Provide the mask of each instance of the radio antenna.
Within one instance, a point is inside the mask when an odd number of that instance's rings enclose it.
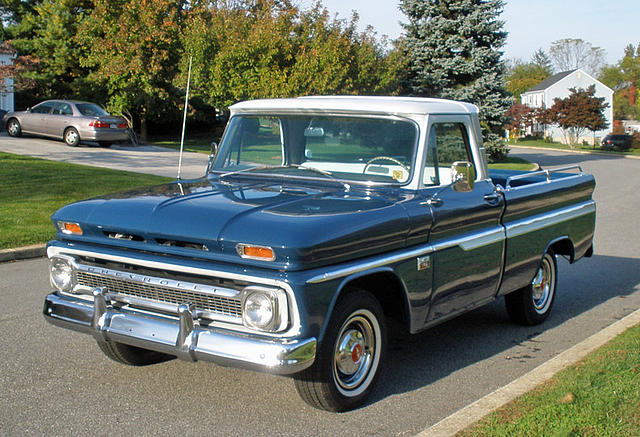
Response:
[[[177,180],[181,180],[181,171],[183,152],[184,146],[184,142],[186,123],[189,96],[190,86],[190,80],[192,60],[192,56],[190,56],[189,62],[188,75],[187,86],[186,90],[184,110],[182,132],[180,146],[179,160],[178,167],[177,176]]]

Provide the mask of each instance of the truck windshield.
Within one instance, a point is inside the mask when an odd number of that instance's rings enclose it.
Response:
[[[319,115],[236,115],[231,119],[211,171],[226,174],[249,173],[255,174],[308,176],[316,178],[324,176],[342,180],[399,184],[407,183],[411,176],[418,135],[417,125],[412,121],[395,117],[384,118]]]

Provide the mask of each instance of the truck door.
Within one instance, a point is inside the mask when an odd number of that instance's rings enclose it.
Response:
[[[470,141],[475,141],[471,128],[471,119],[467,116],[448,117],[444,116],[432,116],[430,120],[428,144],[422,179],[427,204],[431,210],[433,221],[429,242],[433,249],[433,282],[431,306],[426,322],[451,316],[491,300],[496,294],[500,278],[505,238],[500,219],[504,206],[503,198],[490,180],[481,180],[476,176],[470,185],[462,187],[453,180],[452,167],[453,162],[468,162],[472,166],[473,174],[478,175],[477,164],[474,160]]]

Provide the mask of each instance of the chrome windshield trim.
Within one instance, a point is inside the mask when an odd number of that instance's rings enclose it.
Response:
[[[419,246],[413,249],[367,261],[358,264],[337,269],[312,277],[305,282],[309,283],[319,283],[347,276],[413,258],[425,255],[434,252],[458,246],[464,251],[468,251],[488,245],[504,241],[505,237],[505,233],[502,226],[496,226],[496,227],[482,232],[470,234],[457,238],[432,244],[424,245]]]
[[[595,213],[596,209],[595,201],[589,200],[577,205],[559,210],[549,213],[545,213],[512,222],[505,224],[507,237],[510,238],[518,236],[547,227],[551,225],[586,215]]]
[[[249,275],[231,273],[219,270],[207,269],[182,265],[116,255],[106,254],[101,252],[78,249],[67,247],[49,246],[47,249],[47,255],[49,259],[53,256],[62,254],[84,256],[117,262],[126,263],[145,267],[199,275],[213,277],[243,281],[259,284],[268,285],[281,288],[286,292],[290,306],[291,326],[286,331],[275,333],[260,332],[259,334],[278,338],[281,337],[289,337],[300,332],[301,324],[297,302],[291,286],[287,282],[279,280]],[[245,332],[239,325],[236,331]]]
[[[225,176],[241,173],[245,176],[249,175],[270,176],[266,173],[254,173],[242,171],[234,171],[228,172],[214,166],[222,154],[221,151],[225,144],[225,140],[231,121],[234,117],[251,116],[297,116],[302,115],[309,116],[316,115],[324,117],[333,115],[348,118],[363,118],[402,121],[413,125],[416,134],[413,146],[413,155],[410,162],[411,171],[407,181],[402,183],[386,182],[364,181],[334,177],[333,181],[343,184],[356,184],[370,187],[385,186],[403,188],[409,187],[417,174],[416,168],[418,156],[422,145],[422,133],[421,124],[413,118],[411,113],[402,114],[379,112],[381,113],[364,112],[357,110],[353,112],[330,109],[326,111],[319,109],[311,109],[307,110],[299,108],[290,110],[271,108],[260,109],[253,108],[245,110],[236,109],[232,114],[226,126],[220,142],[220,148],[208,174],[214,175],[221,174]],[[322,181],[333,180],[327,178],[309,177],[275,174],[278,178],[303,180]],[[248,168],[261,168],[266,166]]]

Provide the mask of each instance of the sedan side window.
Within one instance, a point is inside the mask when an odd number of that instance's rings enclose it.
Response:
[[[434,123],[431,128],[429,135],[427,146],[427,153],[423,173],[423,185],[428,186],[447,185],[451,183],[451,165],[457,161],[467,161],[473,164],[473,160],[470,153],[469,142],[466,126],[462,123]]]
[[[44,103],[34,107],[31,111],[32,113],[41,114],[49,114],[55,105],[52,103]]]
[[[72,115],[72,110],[69,104],[61,102],[57,102],[55,107],[53,111],[53,114],[62,115]]]

